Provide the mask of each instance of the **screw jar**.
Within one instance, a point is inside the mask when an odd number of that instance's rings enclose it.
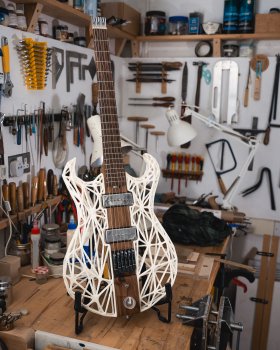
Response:
[[[169,17],[169,34],[174,35],[184,35],[188,34],[188,17],[182,16],[173,16]]]
[[[146,11],[145,24],[145,35],[164,35],[166,30],[166,16],[165,12],[161,11],[148,11],[147,13]]]
[[[61,238],[55,235],[49,235],[45,237],[45,247],[44,254],[47,258],[54,253],[60,252],[59,251],[61,247]]]

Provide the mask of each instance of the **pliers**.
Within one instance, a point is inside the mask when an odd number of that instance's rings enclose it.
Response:
[[[276,210],[275,200],[273,191],[272,178],[271,171],[269,168],[265,167],[263,167],[260,174],[260,177],[257,183],[254,185],[246,189],[241,192],[243,197],[247,196],[248,195],[253,192],[259,188],[262,182],[264,173],[266,172],[268,177],[270,194],[271,208],[272,210]]]

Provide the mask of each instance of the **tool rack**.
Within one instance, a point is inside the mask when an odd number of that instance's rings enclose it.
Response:
[[[51,207],[56,205],[60,203],[61,199],[60,195],[51,199],[47,199],[47,200],[34,206],[17,213],[18,214],[10,215],[10,219],[15,223],[15,222],[24,220],[27,217],[33,214],[37,213],[41,211],[43,206]],[[2,230],[9,226],[9,222],[8,218],[3,218],[1,219],[0,220],[0,230]]]
[[[166,169],[162,169],[162,175],[164,178],[183,179],[193,180],[197,181],[201,181],[204,173],[203,171],[189,171],[187,172],[175,170],[175,171],[170,170]]]

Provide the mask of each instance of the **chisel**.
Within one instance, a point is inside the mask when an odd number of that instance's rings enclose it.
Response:
[[[28,182],[24,182],[22,183],[23,197],[24,209],[28,209],[30,206],[30,194],[29,190],[30,192],[29,184]]]
[[[169,108],[167,107],[171,107],[174,105],[171,103],[159,103],[143,104],[136,103],[132,103],[127,105],[134,106],[145,106],[160,107],[164,107]]]
[[[158,101],[167,102],[171,102],[175,101],[175,98],[170,96],[166,97],[160,97],[144,98],[129,98],[129,100],[144,100],[142,101],[149,100]]]
[[[23,194],[23,190],[22,186],[18,186],[16,191],[17,197],[17,204],[18,212],[22,212],[24,209]]]
[[[31,202],[32,206],[36,206],[35,205],[37,201],[38,185],[38,178],[39,177],[35,176],[32,178],[31,193]]]
[[[249,67],[248,71],[247,82],[244,94],[244,99],[243,103],[244,107],[247,107],[248,106],[249,96],[249,92],[250,76],[250,61],[249,63]]]

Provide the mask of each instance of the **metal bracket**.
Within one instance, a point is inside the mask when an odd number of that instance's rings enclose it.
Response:
[[[237,118],[238,84],[238,66],[236,62],[231,60],[226,60],[222,61],[219,61],[215,64],[214,69],[213,79],[212,102],[212,112],[215,117],[217,122],[221,123],[221,109],[222,91],[225,89],[222,85],[223,76],[223,72],[227,70],[229,71],[228,92],[228,100],[226,118],[226,122],[229,126],[233,121],[237,123]]]

